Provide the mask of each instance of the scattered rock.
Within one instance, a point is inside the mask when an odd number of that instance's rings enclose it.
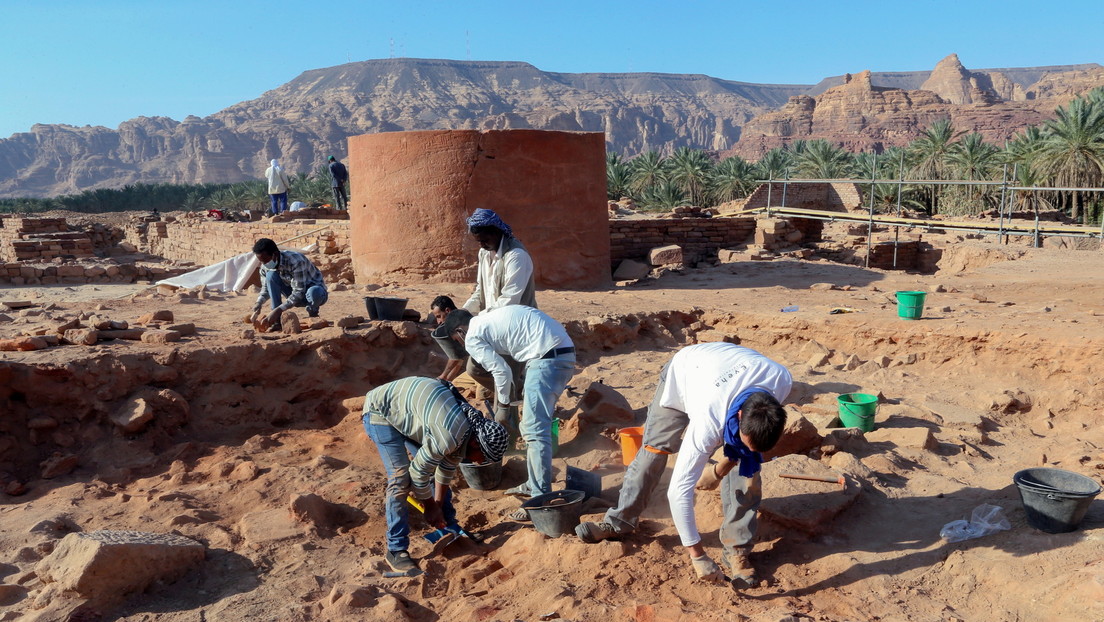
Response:
[[[78,457],[72,454],[66,455],[56,453],[40,464],[41,470],[41,477],[44,479],[51,479],[66,475],[78,466]]]
[[[345,329],[350,328],[354,328],[364,321],[363,317],[359,316],[346,316],[341,318],[337,322],[337,327]]]
[[[287,335],[298,334],[302,333],[302,329],[298,315],[292,311],[284,311],[281,317],[282,332]]]
[[[154,408],[146,399],[139,397],[127,401],[110,419],[123,433],[132,434],[142,431],[154,417]]]
[[[44,349],[50,346],[43,337],[18,337],[10,339],[0,339],[0,351],[31,351]]]
[[[792,454],[802,454],[820,446],[822,441],[822,437],[817,430],[816,426],[802,415],[790,411],[784,432],[775,447],[764,453],[764,457],[771,458]]]
[[[623,425],[630,424],[635,421],[635,415],[626,398],[613,388],[596,381],[591,383],[578,404],[580,419],[588,423]]]
[[[145,343],[156,344],[165,344],[180,341],[181,337],[181,333],[173,330],[165,330],[155,329],[143,332],[141,336],[141,341]]]
[[[170,323],[174,321],[174,316],[172,311],[166,310],[161,310],[146,314],[138,318],[135,323],[140,324],[148,324],[156,322],[166,322]]]

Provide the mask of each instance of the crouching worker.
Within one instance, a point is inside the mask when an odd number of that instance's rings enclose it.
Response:
[[[275,242],[267,238],[261,238],[254,244],[253,252],[260,263],[261,292],[254,306],[250,322],[256,321],[266,300],[271,300],[272,311],[265,317],[264,325],[271,331],[280,330],[282,313],[293,307],[305,307],[310,318],[318,317],[320,307],[328,301],[328,295],[321,272],[305,255],[295,251],[279,250]]]
[[[458,395],[447,382],[429,378],[411,377],[384,384],[367,393],[362,418],[366,430],[380,454],[387,476],[385,511],[387,526],[387,563],[397,572],[407,572],[417,567],[409,554],[409,520],[408,493],[423,503],[426,522],[435,527],[459,528],[449,486],[461,461],[466,460],[478,463],[494,462],[501,459],[506,450],[508,433],[500,424],[486,418]]]
[[[653,403],[649,407],[643,433],[643,446],[627,470],[617,506],[607,512],[601,523],[583,522],[575,530],[580,539],[589,543],[621,537],[635,530],[639,518],[664,472],[669,454],[678,453],[667,494],[673,521],[699,579],[718,583],[725,577],[722,570],[704,551],[694,515],[695,488],[706,490],[721,488],[723,520],[720,530],[723,558],[733,578],[752,586],[758,583],[749,555],[757,528],[757,510],[761,500],[760,452],[772,449],[783,433],[787,414],[780,404],[789,394],[793,380],[787,369],[753,350],[725,342],[689,346],[680,350],[662,370]],[[723,455],[716,464],[710,461],[711,454],[723,444]]]

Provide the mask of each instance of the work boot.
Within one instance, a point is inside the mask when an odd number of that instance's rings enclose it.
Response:
[[[271,333],[282,332],[282,323],[278,321],[278,322],[274,323],[268,328],[267,332]]]
[[[731,580],[735,583],[743,582],[747,587],[755,587],[758,583],[758,579],[756,571],[750,560],[749,552],[744,549],[736,549],[731,555],[727,549],[722,552],[722,561],[728,568]]]
[[[532,493],[527,482],[523,482],[522,484],[509,489],[504,492],[505,495],[526,498],[532,497]]]
[[[401,572],[408,572],[416,568],[416,564],[405,549],[400,551],[388,551],[385,556],[385,560],[394,571]]]
[[[616,532],[611,523],[603,521],[604,522],[581,522],[575,529],[576,534],[584,543],[594,543],[608,539],[618,539],[623,535]]]

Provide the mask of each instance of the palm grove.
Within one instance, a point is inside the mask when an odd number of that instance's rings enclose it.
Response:
[[[629,159],[613,154],[607,156],[607,191],[610,199],[628,197],[648,209],[664,210],[687,204],[709,207],[745,197],[765,179],[833,179],[1002,181],[1027,187],[1094,188],[1104,184],[1104,88],[1099,88],[1056,109],[1054,118],[1039,126],[1029,126],[1002,147],[985,142],[980,134],[957,131],[947,119],[935,122],[906,147],[893,147],[882,153],[852,153],[824,140],[796,141],[785,148],[771,150],[754,164],[736,156],[717,161],[710,153],[683,147],[664,157],[654,150]],[[92,213],[134,210],[267,210],[267,187],[262,180],[229,184],[133,184],[120,189],[99,189],[47,199],[0,199],[0,212],[36,212],[58,209]],[[1000,186],[906,184],[899,189],[898,183],[874,183],[861,186],[880,211],[890,211],[898,205],[932,214],[976,214],[999,205]],[[1097,192],[1054,191],[1015,194],[1014,210],[1057,209],[1084,223],[1100,223],[1104,200]],[[330,181],[324,165],[311,174],[300,173],[293,180],[289,200],[318,205],[330,202]]]
[[[1099,188],[1104,182],[1104,88],[1099,88],[1055,110],[1055,117],[1041,126],[1029,126],[1002,147],[985,142],[980,134],[957,131],[947,118],[930,124],[921,136],[904,147],[893,147],[878,155],[866,152],[854,154],[825,140],[795,141],[786,147],[771,150],[754,164],[736,156],[717,161],[705,152],[682,147],[665,158],[653,150],[628,160],[614,154],[607,156],[607,191],[609,199],[628,197],[647,209],[664,210],[687,204],[709,207],[745,197],[765,179],[952,180],[986,182],[1007,181],[1009,186],[1069,188]],[[903,184],[887,183],[862,184],[868,202],[872,193],[878,211],[892,211],[897,205],[934,214],[960,215],[975,214],[999,206],[1000,185],[971,185]],[[1097,191],[1057,190],[1015,194],[1014,210],[1059,209],[1082,223],[1100,223],[1104,200]]]

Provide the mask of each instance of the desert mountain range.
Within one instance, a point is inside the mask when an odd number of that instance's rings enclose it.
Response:
[[[278,157],[289,171],[313,172],[330,153],[343,157],[348,136],[385,131],[440,129],[503,129],[522,128],[606,132],[608,151],[630,156],[653,149],[665,152],[684,146],[755,158],[766,150],[799,139],[826,138],[852,149],[879,149],[911,140],[934,119],[950,116],[957,129],[982,132],[989,141],[1001,141],[1029,124],[1038,124],[1071,98],[1104,83],[1104,68],[1097,64],[968,71],[952,53],[931,71],[851,74],[827,78],[814,85],[778,85],[735,82],[697,74],[576,74],[544,72],[526,63],[409,59],[372,60],[307,71],[284,85],[206,117],[189,116],[181,122],[165,117],[137,117],[113,130],[105,127],[36,124],[28,131],[0,140],[0,197],[49,196],[140,182],[163,183],[235,182],[259,177],[271,158]]]

